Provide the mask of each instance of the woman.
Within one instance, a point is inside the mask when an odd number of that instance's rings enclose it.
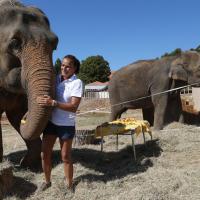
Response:
[[[38,190],[43,191],[51,186],[51,168],[52,170],[51,162],[52,162],[51,158],[53,147],[58,136],[61,148],[61,155],[64,166],[65,183],[67,184],[67,188],[72,189],[73,183],[73,164],[71,158],[72,141],[75,134],[75,114],[80,103],[83,92],[83,88],[82,81],[75,76],[79,72],[80,64],[78,59],[72,55],[68,55],[63,58],[61,66],[61,74],[56,77],[56,100],[52,99],[51,97],[47,96],[38,97],[37,100],[38,104],[42,106],[52,106],[54,107],[51,118],[46,127],[43,133],[42,144],[42,151],[41,155],[42,161],[42,166],[44,173],[45,177],[45,181]]]

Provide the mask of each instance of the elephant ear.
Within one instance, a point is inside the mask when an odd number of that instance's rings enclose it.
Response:
[[[172,63],[169,74],[169,77],[173,79],[173,80],[177,80],[188,81],[188,76],[187,72],[184,68],[183,64],[180,62],[177,61],[180,59],[176,60]]]

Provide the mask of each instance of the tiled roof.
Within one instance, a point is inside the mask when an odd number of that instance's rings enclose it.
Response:
[[[95,81],[95,82],[87,84],[87,86],[104,86],[108,85],[108,82],[103,82]]]

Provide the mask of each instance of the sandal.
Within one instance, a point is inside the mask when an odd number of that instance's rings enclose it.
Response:
[[[75,188],[74,183],[70,188],[68,185],[66,181],[66,178],[65,177],[63,178],[64,184],[67,188],[67,192],[68,191],[71,193],[75,193]]]
[[[41,192],[44,191],[50,187],[51,187],[51,182],[48,183],[44,182],[43,182],[38,189],[37,192]]]

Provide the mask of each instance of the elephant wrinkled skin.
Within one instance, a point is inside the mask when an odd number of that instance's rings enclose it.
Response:
[[[52,52],[56,48],[58,41],[57,36],[51,31],[48,19],[42,11],[38,8],[25,6],[16,0],[1,0],[0,3],[0,117],[4,111],[5,112],[9,121],[12,125],[20,134],[24,140],[28,149],[28,152],[21,162],[21,166],[29,166],[33,167],[35,163],[40,160],[41,143],[40,136],[47,122],[52,108],[42,107],[36,103],[37,96],[44,95],[48,95],[54,97],[55,74],[53,69],[52,58]],[[1,128],[0,130],[0,161],[2,161],[3,156],[2,137]]]
[[[111,120],[114,120],[120,117],[122,113],[128,109],[137,109],[142,108],[144,119],[149,121],[151,125],[154,125],[154,129],[161,130],[165,124],[174,121],[180,121],[184,119],[183,113],[181,107],[180,90],[176,90],[158,95],[155,94],[189,84],[198,83],[200,82],[200,53],[193,51],[187,51],[181,53],[181,54],[173,57],[171,56],[153,60],[144,60],[133,63],[120,69],[113,75],[108,87],[111,105]],[[152,95],[151,97],[143,98],[148,96]]]

